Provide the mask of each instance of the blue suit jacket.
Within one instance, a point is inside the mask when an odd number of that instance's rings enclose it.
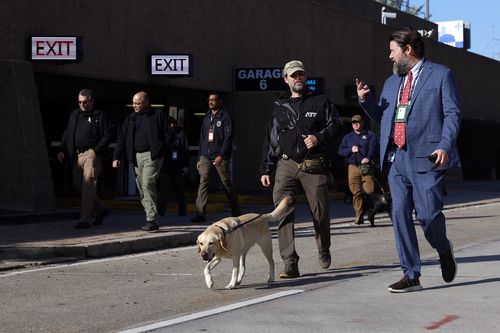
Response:
[[[445,66],[433,63],[426,60],[423,68],[412,95],[410,108],[407,120],[406,139],[406,148],[409,155],[413,160],[414,172],[426,172],[432,170],[434,164],[426,158],[436,149],[443,149],[449,154],[450,158],[449,162],[439,169],[446,169],[459,166],[460,162],[456,142],[460,125],[460,103],[457,88],[451,70]],[[392,75],[386,80],[378,102],[370,96],[360,104],[371,119],[381,124],[380,151],[380,163],[382,168],[390,141],[390,137],[397,105],[399,89],[403,78],[397,75]]]

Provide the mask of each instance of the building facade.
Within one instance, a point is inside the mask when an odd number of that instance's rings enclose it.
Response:
[[[224,93],[226,107],[232,115],[235,125],[234,182],[239,190],[260,190],[258,170],[263,139],[272,103],[284,87],[273,87],[276,82],[275,71],[292,59],[303,60],[310,77],[316,79],[317,87],[330,97],[346,120],[361,110],[353,97],[354,79],[358,77],[373,85],[375,91],[380,93],[384,80],[391,74],[387,37],[397,27],[410,25],[427,32],[437,29],[435,24],[397,11],[398,18],[381,25],[380,18],[381,5],[371,0],[340,1],[330,0],[257,0],[253,1],[161,0],[132,1],[128,0],[70,0],[50,0],[39,2],[28,0],[5,0],[0,3],[0,25],[4,33],[0,35],[0,62],[27,62],[33,72],[45,143],[55,191],[66,191],[69,187],[66,168],[56,162],[55,152],[69,114],[75,107],[79,89],[90,88],[95,92],[98,106],[104,109],[118,125],[129,112],[132,95],[141,89],[150,93],[152,103],[178,118],[188,136],[194,161],[202,115],[206,110],[207,92],[214,90]],[[428,59],[447,65],[454,71],[462,99],[463,125],[459,142],[463,165],[462,174],[465,179],[491,179],[499,177],[500,163],[500,114],[495,98],[498,85],[492,85],[487,78],[500,76],[500,62],[439,43],[432,33],[426,44]],[[103,188],[118,195],[127,193],[127,174],[117,174],[110,162],[104,170]],[[54,60],[47,56],[65,54],[69,44],[45,37],[76,37],[77,60]],[[482,139],[487,139],[491,150],[487,153],[477,148]],[[33,37],[39,37],[35,48],[42,59],[32,59]],[[153,75],[153,70],[166,72],[171,71],[177,75]],[[4,137],[6,145],[15,143],[16,138]],[[153,61],[151,55],[165,56]],[[10,177],[1,182],[15,181]],[[2,101],[8,98],[3,91]],[[180,72],[188,66],[188,73]]]

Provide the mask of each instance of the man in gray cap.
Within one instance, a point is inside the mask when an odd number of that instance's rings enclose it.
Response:
[[[359,115],[355,115],[351,118],[353,131],[347,134],[343,139],[338,149],[338,154],[346,159],[348,166],[348,178],[349,188],[353,195],[353,207],[355,211],[355,219],[354,223],[357,225],[364,223],[363,215],[365,206],[365,200],[374,192],[375,184],[372,174],[365,174],[362,167],[372,162],[377,152],[377,140],[374,133],[364,128],[364,123],[363,118]],[[369,213],[369,218],[372,226],[374,226],[374,215]]]
[[[330,237],[329,196],[327,184],[329,163],[328,144],[336,134],[342,123],[336,109],[327,97],[314,91],[309,91],[306,85],[306,75],[303,63],[297,59],[287,63],[284,68],[284,80],[289,87],[289,91],[281,98],[274,102],[271,118],[264,143],[261,167],[261,182],[264,187],[271,187],[270,174],[276,170],[273,192],[273,200],[276,207],[287,194],[295,199],[301,185],[305,192],[313,218],[315,237],[319,253],[319,264],[323,269],[327,269],[331,263],[330,247],[331,243]],[[299,257],[295,250],[294,235],[294,211],[279,221],[278,236],[280,253],[285,265],[284,270],[279,274],[279,278],[295,278],[300,276],[298,265]]]

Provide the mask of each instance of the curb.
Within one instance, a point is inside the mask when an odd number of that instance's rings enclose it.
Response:
[[[54,263],[61,260],[72,261],[85,259],[100,258],[130,254],[193,245],[201,229],[193,229],[193,231],[170,231],[167,229],[160,229],[160,232],[108,241],[91,242],[80,245],[23,246],[8,246],[0,247],[0,261],[5,260],[10,261],[29,260],[43,261],[37,265],[45,265]],[[473,202],[454,204],[450,204],[444,207],[444,211],[453,209],[479,206],[490,204],[499,203],[500,199],[489,199]],[[351,224],[352,218],[338,218],[330,220],[332,225]],[[8,268],[2,269],[3,266],[9,267],[9,262],[0,265],[0,271],[10,269],[22,268],[28,266],[32,266],[33,262],[20,263],[14,268]],[[381,222],[385,222],[390,221],[386,212],[377,215],[376,221]],[[311,225],[297,225],[295,229],[300,230],[309,229]],[[271,226],[271,232],[276,235],[277,226]],[[303,222],[307,222],[311,219],[298,219],[296,223]],[[209,224],[199,226],[204,230]]]

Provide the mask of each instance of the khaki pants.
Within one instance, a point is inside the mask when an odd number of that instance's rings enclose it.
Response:
[[[97,181],[101,171],[102,165],[102,159],[91,149],[90,149],[82,153],[78,153],[73,168],[73,183],[76,189],[80,191],[81,195],[81,199],[80,218],[79,222],[84,223],[89,223],[93,214],[97,215],[104,211],[105,208],[96,194],[97,190]]]
[[[273,193],[273,197],[274,205],[277,206],[284,196],[291,195],[295,201],[298,189],[301,185],[305,192],[306,196],[312,216],[315,232],[315,238],[319,254],[324,255],[329,254],[329,249],[331,244],[330,233],[330,226],[329,209],[330,205],[328,187],[327,188],[328,177],[326,172],[315,174],[311,174],[300,171],[297,174],[298,167],[297,163],[292,160],[282,160],[278,162]],[[278,235],[280,254],[285,264],[297,264],[299,257],[295,250],[294,231],[294,211],[281,220]]]
[[[215,166],[212,161],[202,155],[200,158],[198,170],[200,175],[200,180],[196,202],[197,214],[200,215],[205,215],[206,211],[206,206],[208,198],[208,187],[211,169],[215,168],[223,185],[230,207],[233,216],[238,216],[241,214],[238,202],[238,196],[231,181],[231,177],[229,161],[223,159],[219,166]]]
[[[150,222],[157,222],[158,217],[157,202],[157,188],[156,184],[163,162],[163,158],[158,158],[154,160],[151,159],[151,153],[149,152],[136,153],[137,166],[135,168],[136,178],[136,182],[140,197],[141,204],[144,208],[146,216],[146,220]]]
[[[361,173],[360,168],[354,165],[350,164],[348,167],[348,181],[350,190],[353,195],[353,207],[355,211],[355,222],[358,223],[362,220],[364,211],[364,196],[372,194],[374,191],[374,183],[373,176],[371,175],[362,176]]]

